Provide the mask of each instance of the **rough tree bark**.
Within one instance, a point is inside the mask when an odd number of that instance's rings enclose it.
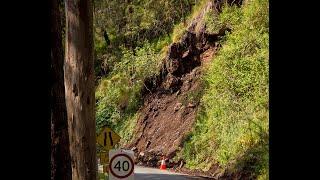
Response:
[[[66,0],[66,30],[65,79],[66,101],[68,121],[70,148],[72,172],[72,178],[76,180],[96,180],[97,174],[96,149],[95,113],[94,109],[95,105],[94,88],[94,70],[93,47],[93,8],[92,0]]]
[[[52,80],[51,89],[51,118],[50,122],[51,126],[51,180],[71,180],[71,167],[69,145],[67,114],[66,110],[65,97],[64,77],[63,68],[64,59],[62,41],[62,31],[60,13],[57,0],[50,0],[51,6],[50,21],[51,19],[51,76]]]

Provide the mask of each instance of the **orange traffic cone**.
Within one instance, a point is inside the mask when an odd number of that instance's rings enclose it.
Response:
[[[161,162],[160,169],[161,170],[166,170],[166,167],[165,158],[163,157]]]

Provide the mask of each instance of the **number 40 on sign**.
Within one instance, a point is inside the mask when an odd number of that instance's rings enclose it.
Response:
[[[133,180],[134,178],[134,160],[133,162],[134,156],[134,152],[132,151],[119,149],[117,150],[110,150],[109,153],[110,160],[109,163],[109,179],[112,180],[117,180],[122,179]]]

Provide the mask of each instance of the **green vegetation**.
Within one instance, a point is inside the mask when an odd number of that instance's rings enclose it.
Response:
[[[172,41],[175,42],[179,41],[186,31],[187,25],[189,25],[194,18],[199,14],[209,0],[199,0],[192,9],[191,13],[184,18],[184,20],[179,23],[176,24],[173,29]]]
[[[121,46],[123,46],[127,49],[133,51],[137,47],[143,47],[147,39],[149,42],[158,41],[159,38],[163,39],[171,40],[170,34],[173,30],[174,26],[184,20],[190,14],[195,1],[191,0],[183,0],[179,1],[173,0],[134,0],[130,1],[118,0],[94,0],[94,28],[95,34],[94,38],[95,42],[96,66],[96,76],[102,76],[99,73],[100,68],[104,69],[107,73],[111,72],[115,63],[121,61],[123,55]],[[106,30],[111,45],[107,46],[104,39],[103,30]]]
[[[212,13],[205,18],[210,31],[216,31],[222,27],[230,27],[233,31],[226,36],[222,43],[222,47],[210,65],[204,77],[204,81],[206,85],[204,95],[201,100],[201,105],[194,130],[189,136],[185,143],[182,154],[187,163],[187,168],[196,169],[207,170],[214,164],[218,163],[224,169],[234,172],[245,170],[250,172],[259,179],[268,179],[269,174],[268,170],[269,152],[269,109],[268,102],[269,88],[268,90],[269,81],[268,77],[269,73],[269,35],[268,0],[247,0],[241,8],[226,6],[221,14],[218,16]]]
[[[224,169],[232,172],[249,171],[256,179],[268,179],[269,175],[269,115],[269,97],[269,77],[269,37],[268,0],[246,0],[242,7],[224,6],[222,13],[218,15],[211,10],[205,17],[208,32],[214,33],[223,28],[228,28],[232,30],[221,41],[222,46],[207,69],[203,78],[204,89],[190,92],[182,101],[185,106],[188,102],[200,102],[196,123],[193,130],[186,138],[184,146],[177,156],[186,160],[186,166],[191,169],[209,170],[212,165],[219,164]],[[174,1],[134,0],[127,4],[111,0],[103,1],[95,0],[95,19],[94,25],[95,31],[96,73],[103,67],[107,72],[97,81],[96,98],[96,113],[97,131],[106,124],[122,136],[121,145],[129,142],[133,136],[133,131],[139,114],[137,112],[142,104],[141,90],[145,79],[158,74],[160,62],[165,57],[168,44],[178,41],[184,33],[186,26],[200,11],[207,0],[200,1],[196,4],[191,4],[195,1]],[[106,29],[111,42],[110,46],[106,46],[102,33],[102,29]]]
[[[152,75],[158,72],[158,64],[160,61],[161,56],[157,55],[160,53],[156,51],[157,43],[152,44],[148,43],[145,43],[144,47],[135,49],[135,55],[132,51],[125,49],[123,51],[123,56],[120,62],[116,63],[112,72],[108,76],[101,79],[96,91],[96,99],[98,100],[97,104],[96,115],[97,127],[99,128],[104,125],[107,125],[119,132],[124,141],[128,141],[132,136],[132,130],[134,129],[135,121],[137,115],[135,114],[141,104],[141,95],[140,91],[143,86],[144,78]]]
[[[236,25],[241,23],[241,20],[243,16],[243,13],[242,8],[240,8],[236,6],[231,6],[225,5],[222,12],[218,16],[216,12],[212,11],[208,12],[205,16],[205,21],[207,25],[207,31],[211,33],[218,33],[219,30],[225,28],[231,28],[229,29],[235,28]]]
[[[106,176],[105,173],[98,173],[98,179],[101,180],[105,180],[109,179],[107,174]]]
[[[108,72],[98,79],[96,93],[96,114],[97,132],[106,125],[114,129],[122,138],[120,144],[128,143],[132,138],[136,121],[139,115],[137,111],[142,104],[141,90],[143,86],[144,79],[158,74],[160,69],[159,65],[166,54],[167,46],[174,41],[178,41],[186,28],[183,21],[189,21],[201,8],[206,0],[199,1],[196,5],[189,0],[181,1],[155,1],[151,0],[137,1],[133,1],[129,4],[125,3],[120,3],[116,1],[108,0],[109,4],[103,1],[95,0],[95,19],[94,24],[95,34],[94,38],[95,42],[95,51],[96,57],[95,66],[96,74],[99,76],[102,67]],[[107,46],[103,37],[102,29],[107,29],[111,45]],[[126,22],[125,26],[122,22]]]

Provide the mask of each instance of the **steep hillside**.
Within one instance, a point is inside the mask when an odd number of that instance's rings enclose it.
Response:
[[[218,34],[209,34],[205,31],[204,16],[209,10],[213,8],[213,3],[209,1],[193,20],[191,21],[190,25],[186,28],[186,32],[178,42],[172,43],[169,47],[168,53],[163,61],[163,65],[158,76],[151,77],[145,81],[145,87],[142,92],[144,97],[144,103],[139,112],[140,116],[138,119],[135,131],[135,136],[133,141],[128,147],[136,150],[137,159],[141,164],[152,166],[157,166],[160,159],[164,156],[172,160],[176,153],[182,146],[187,133],[190,132],[194,124],[195,118],[202,92],[202,86],[200,78],[202,73],[202,66],[210,60],[215,52],[217,47],[215,42],[225,33],[221,30]]]
[[[147,166],[158,167],[163,156],[167,158],[168,167],[183,172],[209,176],[218,179],[268,179],[269,141],[269,110],[268,87],[269,39],[268,0],[204,0],[192,7],[192,13],[181,15],[181,19],[173,27],[167,28],[169,36],[161,35],[148,41],[139,41],[140,45],[133,49],[122,47],[121,54],[116,59],[109,72],[100,81],[96,92],[97,102],[97,132],[102,125],[108,125],[121,135],[120,147],[131,149],[135,151],[136,163]],[[184,6],[188,7],[190,1],[186,1]],[[124,43],[120,37],[119,43]],[[175,9],[166,7],[166,10]],[[150,30],[155,28],[148,26]],[[131,37],[130,42],[135,40]],[[135,31],[135,35],[140,33]]]
[[[200,102],[201,106],[198,111],[196,123],[193,130],[186,141],[180,156],[186,160],[186,168],[197,170],[204,170],[212,176],[238,179],[268,179],[269,145],[269,87],[269,37],[268,0],[246,0],[241,8],[233,7],[224,7],[220,15],[215,19],[213,13],[207,17],[208,30],[212,31],[216,31],[222,26],[226,26],[231,29],[231,33],[227,34],[222,43],[222,47],[210,63],[210,66],[203,77],[205,86],[203,96]]]
[[[112,128],[121,135],[121,146],[132,140],[135,125],[140,114],[138,111],[143,104],[143,89],[146,85],[145,80],[159,75],[163,60],[166,57],[169,45],[173,42],[179,40],[186,30],[188,26],[183,22],[189,22],[192,17],[198,14],[203,8],[207,0],[197,1],[197,4],[192,4],[192,11],[189,10],[190,1],[186,1],[181,4],[177,5],[175,1],[156,1],[161,4],[165,3],[164,9],[159,6],[151,5],[152,0],[146,0],[142,2],[138,1],[130,1],[130,3],[121,3],[119,8],[130,8],[132,3],[138,9],[143,7],[150,11],[155,11],[156,14],[170,11],[166,15],[168,19],[172,19],[180,17],[176,22],[174,27],[168,28],[167,35],[159,35],[157,38],[140,40],[139,45],[133,49],[122,46],[122,40],[117,38],[113,39],[110,36],[110,45],[105,49],[100,47],[102,42],[100,33],[96,33],[97,38],[101,40],[96,40],[97,67],[101,66],[103,72],[101,77],[97,75],[96,104],[96,112],[97,132],[103,126],[107,125]],[[96,22],[103,21],[115,23],[121,23],[113,20],[105,19],[100,16],[96,16]],[[131,24],[141,27],[147,19],[141,19],[141,21],[131,22]],[[103,14],[103,8],[97,8],[97,14]],[[183,15],[175,15],[176,12],[185,11],[190,13],[183,13]],[[160,21],[159,17],[148,17],[153,20]],[[102,25],[96,27],[97,30],[101,29]],[[136,13],[142,13],[139,11],[133,11]],[[118,36],[124,36],[121,32]],[[106,63],[108,68],[103,67]],[[175,10],[178,6],[180,10]],[[106,6],[112,6],[110,4]],[[116,46],[120,44],[121,46]]]

